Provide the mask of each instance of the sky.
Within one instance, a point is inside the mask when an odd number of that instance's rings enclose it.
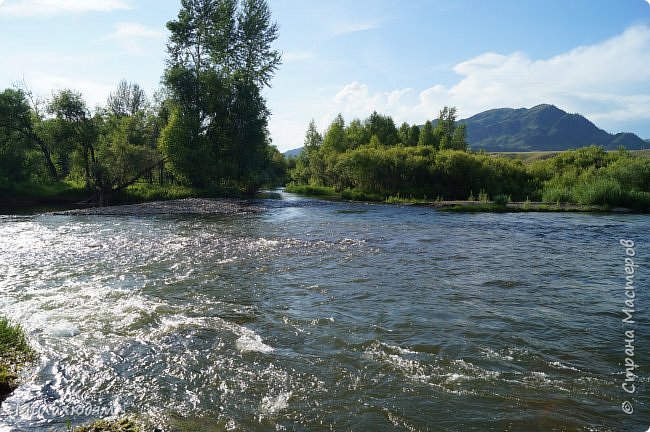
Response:
[[[339,112],[348,121],[367,118],[373,111],[392,116],[398,126],[402,122],[421,124],[436,117],[443,106],[455,106],[461,119],[488,109],[532,107],[541,103],[551,103],[566,111],[581,114],[608,132],[633,132],[645,139],[650,139],[650,0],[269,0],[272,16],[281,29],[274,47],[283,54],[283,63],[265,94],[272,115],[268,124],[273,142],[281,151],[301,147],[309,121],[313,118],[322,132]],[[91,108],[103,104],[122,78],[140,84],[150,96],[158,89],[165,64],[168,33],[164,24],[177,16],[181,1],[163,0],[0,0],[0,90],[23,80],[35,94],[47,98],[56,90],[71,88],[82,92]]]

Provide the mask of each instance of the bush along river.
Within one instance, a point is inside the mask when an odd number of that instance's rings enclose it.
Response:
[[[0,312],[25,329],[39,359],[23,376],[22,385],[3,402],[0,411],[0,431],[62,431],[110,415],[137,419],[150,431],[282,430],[429,431],[646,431],[650,425],[648,376],[650,372],[649,295],[650,216],[574,213],[446,213],[423,207],[319,201],[283,194],[281,199],[254,202],[262,211],[185,215],[36,215],[0,217]]]

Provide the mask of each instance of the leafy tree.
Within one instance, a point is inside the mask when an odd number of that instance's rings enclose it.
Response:
[[[24,91],[16,89],[7,89],[0,94],[0,133],[2,133],[5,149],[13,143],[21,141],[26,148],[34,147],[40,150],[46,165],[49,174],[52,179],[58,178],[58,172],[52,158],[52,152],[50,147],[46,141],[38,134],[35,124],[38,119],[35,114],[31,109],[26,99],[26,95]],[[13,157],[18,157],[17,148],[10,151]]]
[[[431,121],[427,121],[422,128],[419,133],[418,140],[418,146],[438,148],[439,143],[435,134],[434,133],[434,129]]]
[[[326,132],[323,140],[322,149],[326,154],[333,153],[341,153],[347,150],[347,137],[345,131],[345,121],[341,114],[338,114],[331,124]]]
[[[445,107],[440,111],[435,131],[435,134],[438,138],[440,144],[439,149],[446,149],[453,148],[452,143],[456,126],[456,107]]]
[[[94,144],[97,136],[97,130],[81,93],[68,89],[64,89],[54,94],[46,109],[56,120],[53,126],[55,130],[54,134],[59,144],[59,148],[68,148],[66,144],[72,142],[77,145],[83,162],[84,179],[88,188],[92,188],[94,171],[97,164]]]
[[[292,173],[292,181],[305,184],[313,183],[317,183],[323,179],[325,170],[324,163],[321,152],[321,146],[323,141],[323,137],[318,131],[314,120],[312,119],[309,124],[308,128],[306,132],[302,151],[298,157],[296,163],[296,167]]]
[[[364,145],[368,144],[370,140],[370,132],[368,128],[358,119],[353,119],[345,130],[346,136],[346,143],[350,149],[354,149]]]
[[[122,80],[115,91],[111,93],[107,101],[107,107],[109,112],[115,116],[120,117],[129,116],[133,116],[144,110],[147,104],[147,100],[144,90],[136,83],[130,83],[125,80]]]
[[[377,112],[373,112],[370,116],[367,121],[370,136],[376,135],[382,144],[388,146],[392,146],[397,145],[400,141],[398,131],[391,117],[378,114]]]
[[[409,124],[407,122],[403,122],[400,126],[398,133],[400,141],[403,145],[408,145],[409,138],[410,128]]]
[[[225,183],[237,184],[250,191],[255,190],[266,175],[259,172],[268,167],[269,145],[267,126],[269,113],[261,93],[262,88],[268,85],[280,62],[280,54],[270,47],[278,35],[278,26],[272,22],[269,8],[266,0],[244,0],[240,3],[235,0],[182,0],[178,19],[167,24],[171,34],[168,46],[169,59],[164,81],[174,105],[175,113],[166,128],[179,128],[162,133],[161,147],[169,159],[171,168],[178,176],[197,186]],[[200,174],[196,173],[197,162],[200,167]]]
[[[461,124],[456,127],[451,140],[450,148],[455,150],[459,150],[466,151],[468,147],[466,140],[467,128],[466,124]]]
[[[407,141],[404,143],[406,146],[410,146],[413,147],[418,145],[420,133],[420,128],[416,125],[412,125],[409,130]]]

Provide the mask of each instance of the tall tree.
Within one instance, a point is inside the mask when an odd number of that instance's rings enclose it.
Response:
[[[412,125],[409,130],[407,142],[404,144],[407,146],[411,146],[413,147],[418,145],[420,133],[420,128],[416,125]]]
[[[0,128],[4,129],[7,135],[12,134],[22,139],[27,143],[39,149],[44,159],[50,177],[54,179],[58,178],[58,171],[52,159],[52,152],[49,145],[37,132],[35,126],[35,122],[39,120],[31,109],[27,101],[25,91],[17,89],[7,89],[0,94]]]
[[[347,143],[350,149],[355,149],[363,145],[367,145],[369,142],[371,137],[368,128],[358,119],[353,119],[345,130],[347,139]]]
[[[468,147],[466,140],[467,130],[467,124],[461,124],[456,127],[452,137],[451,142],[450,148],[452,149],[466,151]]]
[[[431,121],[427,120],[422,128],[419,133],[418,141],[418,145],[421,146],[431,147],[438,148],[438,141],[434,132],[434,129]]]
[[[57,135],[60,137],[64,136],[75,143],[79,146],[83,161],[84,176],[87,187],[91,188],[93,183],[93,170],[96,166],[95,142],[97,134],[97,130],[81,93],[68,89],[64,89],[54,94],[47,107],[48,112],[55,117],[57,121],[56,126],[58,130]]]
[[[110,113],[118,117],[133,116],[142,111],[146,107],[147,101],[145,91],[136,83],[130,83],[123,79],[118,85],[117,89],[109,95],[107,102],[107,107]]]
[[[345,121],[342,115],[339,113],[334,120],[333,120],[325,134],[323,141],[322,148],[325,153],[340,153],[345,152],[348,147],[347,144],[347,137],[345,133]]]
[[[297,182],[305,184],[310,183],[319,183],[323,177],[325,168],[321,150],[321,146],[323,141],[323,137],[318,131],[314,120],[312,119],[305,134],[303,149],[297,159],[295,168],[292,174],[292,179]]]
[[[441,149],[451,148],[454,134],[456,127],[456,107],[449,107],[445,106],[439,113],[438,121],[436,128],[435,133],[439,140]]]
[[[268,85],[280,62],[280,54],[270,46],[277,37],[277,25],[271,22],[270,11],[266,0],[244,0],[240,3],[236,0],[182,0],[178,19],[167,24],[171,34],[168,45],[169,58],[164,81],[173,101],[173,114],[167,127],[178,129],[162,131],[161,148],[169,158],[172,169],[179,178],[184,178],[198,187],[221,183],[237,184],[249,190],[255,189],[266,176],[259,173],[269,166],[268,135],[267,126],[269,113],[261,89]]]
[[[382,145],[393,146],[399,143],[399,138],[398,131],[391,116],[381,115],[374,111],[370,116],[367,121],[370,136],[375,135],[377,136]]]
[[[400,126],[399,131],[398,130],[400,142],[404,145],[408,145],[410,127],[408,123],[407,122],[403,122]]]

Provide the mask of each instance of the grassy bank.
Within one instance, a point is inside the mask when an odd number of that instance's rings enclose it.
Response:
[[[18,385],[19,375],[26,365],[34,359],[35,355],[34,351],[30,347],[23,329],[20,325],[10,323],[8,319],[0,316],[0,401],[4,400]]]
[[[529,201],[511,202],[508,196],[498,196],[493,200],[484,199],[480,200],[444,200],[440,198],[434,200],[400,195],[384,197],[380,195],[363,191],[347,189],[337,193],[334,188],[329,187],[309,185],[290,185],[285,188],[286,192],[294,193],[300,195],[336,200],[370,202],[379,202],[389,204],[428,206],[443,211],[463,213],[480,212],[607,212],[611,211],[622,212],[632,211],[635,209],[621,208],[612,208],[612,206],[579,204],[580,203]]]
[[[12,211],[17,210],[62,209],[79,208],[88,207],[82,203],[92,195],[82,184],[64,181],[49,184],[23,183],[0,186],[0,209]],[[109,196],[108,205],[129,204],[190,198],[244,198],[244,194],[236,188],[219,188],[201,189],[180,185],[170,184],[162,185],[145,182],[138,182],[123,190]]]
[[[46,184],[36,183],[22,183],[6,184],[0,185],[0,208],[25,207],[39,205],[70,205],[86,199],[89,195],[83,186],[72,182],[66,182],[63,181]]]
[[[74,428],[71,432],[140,432],[142,429],[133,421],[129,419],[121,419],[113,421],[100,420],[88,425]]]

